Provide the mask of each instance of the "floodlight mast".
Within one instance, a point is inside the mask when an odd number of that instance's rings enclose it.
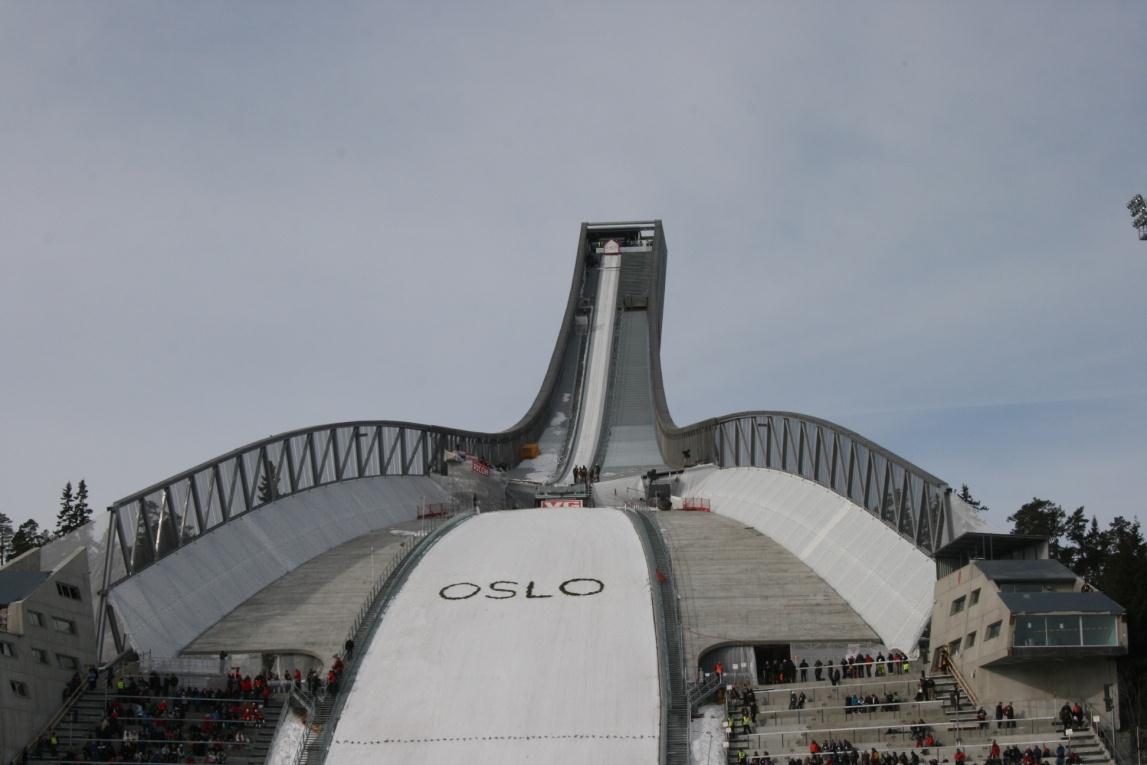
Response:
[[[1133,225],[1138,231],[1140,241],[1147,241],[1147,203],[1142,194],[1137,194],[1125,205],[1133,219]]]

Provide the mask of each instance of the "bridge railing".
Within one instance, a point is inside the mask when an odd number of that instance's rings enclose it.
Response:
[[[760,467],[783,471],[818,483],[863,508],[929,554],[950,540],[950,489],[945,482],[860,435],[825,420],[795,413],[761,411],[728,415],[681,428],[662,422],[658,432],[663,456],[674,465],[711,463],[723,468]]]
[[[512,464],[526,436],[513,432],[487,434],[391,421],[365,421],[320,426],[272,436],[240,448],[115,502],[108,510],[112,514],[107,551],[108,563],[105,586],[114,585],[213,529],[277,499],[338,482],[369,477],[424,475],[444,471],[443,453],[447,448],[478,456],[490,464]]]
[[[323,486],[358,478],[423,475],[445,471],[443,454],[448,448],[479,456],[489,464],[513,464],[530,431],[521,428],[494,434],[458,430],[394,421],[361,421],[320,426],[272,436],[232,451],[115,502],[110,506],[99,617],[99,640],[102,647],[106,626],[110,623],[117,647],[121,642],[113,614],[108,613],[107,594],[112,587],[209,532],[278,499]]]

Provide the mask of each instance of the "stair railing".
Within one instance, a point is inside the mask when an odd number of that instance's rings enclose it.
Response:
[[[1105,716],[1096,710],[1089,701],[1083,703],[1084,712],[1087,716],[1087,724],[1092,731],[1108,759],[1112,762],[1119,763],[1114,735],[1114,726],[1110,719],[1107,720],[1111,730],[1111,739],[1108,739],[1108,733],[1102,726]]]
[[[87,689],[88,682],[82,679],[77,687],[63,702],[61,706],[45,725],[41,727],[35,735],[30,738],[24,749],[25,759],[29,748],[46,739],[50,733],[54,730],[71,710]],[[98,675],[116,667],[130,656],[134,656],[135,652],[129,649],[122,652],[112,659],[104,664],[96,667],[98,683]]]
[[[958,686],[970,700],[973,707],[979,707],[979,702],[977,697],[970,684],[965,677],[954,660],[945,647],[941,651],[939,661],[941,669],[946,669],[956,682]]]

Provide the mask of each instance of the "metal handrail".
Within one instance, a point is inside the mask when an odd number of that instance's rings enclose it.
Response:
[[[1103,729],[1101,723],[1096,721],[1096,717],[1102,722],[1107,716],[1097,711],[1089,701],[1084,701],[1082,706],[1087,717],[1087,723],[1104,752],[1110,761],[1118,764],[1119,760],[1114,735],[1114,727],[1111,719],[1107,720],[1112,732],[1112,739],[1108,741],[1107,734]]]
[[[945,646],[941,650],[940,659],[942,667],[946,666],[959,688],[963,690],[970,700],[973,707],[979,707],[979,701],[972,687],[959,668]]]
[[[45,725],[41,726],[37,733],[28,740],[30,746],[45,738],[51,731],[55,729],[87,689],[87,682],[82,679],[74,692],[64,701],[61,706]],[[128,650],[122,652],[104,664],[95,666],[98,682],[98,674],[108,671],[134,655],[134,651]]]
[[[392,557],[377,576],[370,589],[348,631],[344,644],[356,637],[366,616],[374,603],[378,595],[386,585],[387,581],[394,572],[404,561],[418,541],[428,536],[437,528],[454,517],[458,510],[455,506],[449,516],[429,519],[424,524],[423,532],[417,539],[412,537],[403,540],[398,544],[399,554]]]
[[[366,630],[365,639],[356,641],[356,647],[360,642],[365,646],[378,627],[381,618],[413,569],[427,552],[441,537],[455,526],[473,517],[474,513],[464,512],[438,525],[408,550],[388,577],[384,586],[377,595],[380,616],[371,623],[362,625]],[[310,740],[299,755],[301,758],[308,747],[313,745],[318,757],[316,765],[322,765],[331,744],[334,730],[338,722],[349,691],[356,679],[360,661],[348,662],[344,676],[340,679],[329,718],[324,724],[316,740]]]

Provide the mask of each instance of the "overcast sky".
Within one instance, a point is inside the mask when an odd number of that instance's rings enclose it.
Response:
[[[582,220],[662,218],[670,250],[663,355],[669,404],[678,424],[744,409],[789,409],[825,417],[857,430],[991,505],[996,524],[1035,494],[1109,518],[1144,514],[1142,483],[1147,471],[1147,243],[1138,242],[1124,203],[1147,188],[1147,7],[1142,3],[554,3],[0,2],[0,513],[53,526],[62,484],[86,477],[96,508],[234,447],[285,429],[349,419],[391,418],[498,431],[516,422],[535,396],[558,331]]]

